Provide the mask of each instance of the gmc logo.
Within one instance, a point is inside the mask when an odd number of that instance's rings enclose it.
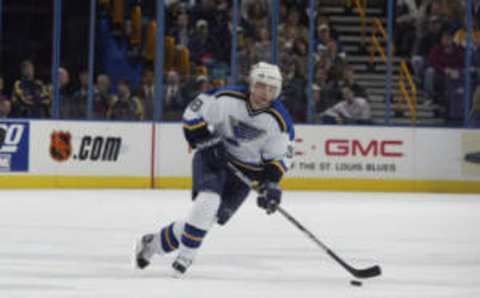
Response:
[[[404,156],[400,149],[404,142],[400,140],[372,140],[368,142],[362,142],[359,140],[337,139],[328,139],[325,143],[325,152],[327,156],[361,156],[365,157],[369,156],[378,157],[376,156],[394,158],[399,158]]]

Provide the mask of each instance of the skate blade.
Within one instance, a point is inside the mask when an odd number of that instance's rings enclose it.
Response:
[[[174,279],[180,279],[184,278],[185,274],[178,271],[174,269],[170,272],[169,276]]]

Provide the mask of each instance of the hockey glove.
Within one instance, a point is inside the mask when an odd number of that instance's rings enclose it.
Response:
[[[269,215],[275,212],[280,204],[281,200],[282,191],[278,185],[278,184],[271,182],[266,182],[262,186],[257,199],[257,204],[260,208],[265,209],[267,214]]]
[[[220,138],[213,138],[207,142],[199,144],[198,148],[201,152],[206,162],[211,169],[218,170],[224,168],[226,160],[225,148]]]

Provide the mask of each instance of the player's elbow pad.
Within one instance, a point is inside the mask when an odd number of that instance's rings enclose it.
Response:
[[[198,144],[205,142],[211,138],[212,138],[212,135],[208,129],[208,125],[204,125],[193,129],[185,127],[183,129],[185,137],[190,146],[194,149],[196,148]]]

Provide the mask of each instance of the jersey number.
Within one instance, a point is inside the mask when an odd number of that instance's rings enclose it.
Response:
[[[189,105],[189,108],[194,112],[198,112],[202,106],[203,105],[203,101],[199,98],[195,98]]]

